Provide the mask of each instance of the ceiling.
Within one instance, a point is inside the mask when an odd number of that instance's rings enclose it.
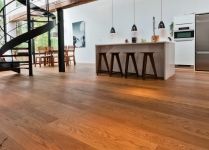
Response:
[[[73,7],[84,4],[95,1],[97,0],[49,0],[49,10],[52,12],[57,10],[58,9],[64,9]],[[26,10],[25,12],[23,8],[22,11],[20,7],[20,11],[19,9],[18,13],[14,13],[9,17],[9,21],[14,21],[12,22],[16,21],[25,20],[26,18]],[[39,6],[44,8],[46,7],[45,0],[33,0],[35,1],[34,3]]]

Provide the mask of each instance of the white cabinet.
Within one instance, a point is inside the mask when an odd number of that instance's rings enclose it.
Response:
[[[184,16],[179,16],[174,18],[174,32],[175,50],[175,64],[178,65],[194,65],[195,63],[195,15],[182,15]]]
[[[178,65],[194,65],[195,63],[195,43],[194,38],[193,40],[185,41],[187,40],[183,41],[176,41],[175,44],[175,64]]]

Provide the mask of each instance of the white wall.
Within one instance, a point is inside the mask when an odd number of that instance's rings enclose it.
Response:
[[[130,31],[133,24],[133,0],[114,0],[114,13],[115,15],[114,20],[115,24],[114,26],[117,32],[117,36],[113,40],[108,33],[109,33],[111,26],[111,0],[98,0],[98,1],[65,10],[64,12],[65,18],[65,44],[72,44],[72,23],[78,21],[85,21],[86,25],[86,48],[76,49],[76,56],[77,62],[86,63],[95,63],[95,44],[115,42],[124,42],[127,37],[131,42],[131,33]],[[174,16],[177,16],[185,14],[196,13],[209,12],[209,0],[163,0],[163,19],[169,32],[169,26],[172,21]],[[158,24],[160,20],[160,0],[136,0],[136,24],[140,31],[139,36],[148,40],[150,40],[152,33],[152,17],[155,16]]]

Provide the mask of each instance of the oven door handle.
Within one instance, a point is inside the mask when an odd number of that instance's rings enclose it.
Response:
[[[209,54],[209,51],[196,51],[196,54]]]
[[[180,42],[189,41],[193,41],[194,39],[195,38],[190,39],[192,38],[188,39],[174,39],[175,42]]]

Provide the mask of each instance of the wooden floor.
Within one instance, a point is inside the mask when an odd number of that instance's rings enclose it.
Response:
[[[167,81],[150,79],[145,81],[132,78],[126,79],[118,77],[96,76],[94,65],[89,65],[79,64],[75,67],[68,68],[67,73],[57,73],[58,68],[36,68],[34,77],[29,77],[26,75],[20,75],[10,72],[0,72],[0,150],[91,150],[95,149],[102,150],[209,150],[209,73],[195,73],[191,70],[182,70],[178,69],[176,76]]]

